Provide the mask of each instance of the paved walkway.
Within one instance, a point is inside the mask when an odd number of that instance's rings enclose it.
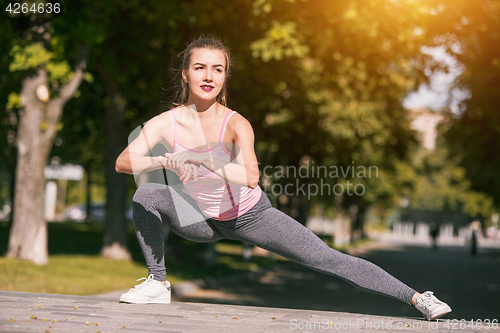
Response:
[[[271,332],[316,332],[320,331],[379,332],[448,332],[447,321],[443,320],[429,322],[420,318],[379,316],[354,313],[229,305],[174,302],[168,305],[141,305],[118,303],[116,297],[112,299],[88,296],[78,296],[0,291],[0,331],[15,332],[191,332],[215,333],[234,332],[240,333]],[[455,329],[454,332],[473,332],[478,330],[468,329]]]

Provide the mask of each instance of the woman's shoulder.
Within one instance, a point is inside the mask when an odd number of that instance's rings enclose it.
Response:
[[[147,121],[148,127],[153,127],[163,131],[163,130],[168,129],[172,127],[172,117],[171,113],[173,112],[175,108],[171,108],[173,109],[166,110],[158,114]]]
[[[253,131],[251,124],[248,119],[243,116],[238,112],[233,110],[232,109],[233,113],[229,119],[227,125],[235,134],[243,132],[252,131]]]
[[[172,106],[158,115],[158,116],[162,116],[166,117],[166,116],[170,117],[171,113],[173,113],[177,110],[183,108],[180,106]]]
[[[169,109],[164,111],[152,119],[156,119],[155,118],[159,121],[166,122],[169,124],[172,124],[172,121],[173,119],[177,114],[176,110],[180,109],[180,107],[173,107]]]
[[[238,112],[232,109],[228,109],[230,110],[228,116],[229,116],[228,125],[228,126],[231,124],[237,124],[241,125],[241,123],[244,123],[249,121],[242,115]]]

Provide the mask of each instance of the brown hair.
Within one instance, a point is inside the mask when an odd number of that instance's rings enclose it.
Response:
[[[226,59],[225,74],[225,80],[222,88],[216,99],[217,102],[226,107],[227,107],[227,86],[231,71],[231,60],[229,48],[216,38],[202,35],[191,42],[186,49],[177,55],[178,59],[182,58],[182,62],[180,68],[174,70],[174,76],[172,81],[175,83],[177,90],[174,97],[173,102],[171,102],[171,107],[176,107],[186,103],[189,97],[189,88],[187,83],[183,79],[182,74],[182,70],[188,71],[191,60],[193,50],[197,48],[202,48],[212,50],[218,50],[222,51]]]

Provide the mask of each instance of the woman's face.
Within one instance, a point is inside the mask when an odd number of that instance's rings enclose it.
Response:
[[[197,48],[192,51],[190,65],[187,71],[183,69],[182,74],[184,79],[189,85],[190,101],[193,98],[197,98],[205,100],[216,100],[217,95],[219,94],[224,84],[226,75],[225,68],[226,60],[223,52],[219,50],[214,50],[201,48]]]

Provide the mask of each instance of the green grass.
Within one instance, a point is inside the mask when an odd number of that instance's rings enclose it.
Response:
[[[81,295],[89,295],[96,294],[133,287],[135,280],[148,273],[143,265],[134,262],[112,261],[93,255],[83,255],[73,254],[71,255],[52,255],[48,265],[38,266],[32,263],[8,258],[0,258],[0,290]]]
[[[372,240],[367,238],[363,239],[359,239],[354,241],[351,243],[346,243],[340,246],[334,246],[332,240],[331,236],[321,235],[318,236],[329,246],[339,251],[347,253],[347,252],[350,248],[365,245],[371,242]]]
[[[30,262],[0,257],[0,290],[83,295],[91,295],[129,288],[136,284],[136,279],[147,275],[147,270],[142,253],[131,226],[127,229],[128,239],[128,246],[133,258],[133,262],[107,260],[99,256],[102,241],[103,225],[99,224],[88,225],[83,223],[49,223],[49,264],[44,266],[39,266]],[[244,262],[241,253],[241,242],[226,240],[217,242],[217,259],[215,267],[208,269],[203,265],[204,245],[186,240],[182,240],[183,254],[182,260],[166,262],[167,277],[170,282],[175,283],[180,281],[211,276],[221,276],[239,270],[248,270],[272,264],[278,260],[265,257],[254,256],[251,262]],[[0,222],[0,256],[4,256],[7,250],[8,238],[8,227],[6,222]]]

